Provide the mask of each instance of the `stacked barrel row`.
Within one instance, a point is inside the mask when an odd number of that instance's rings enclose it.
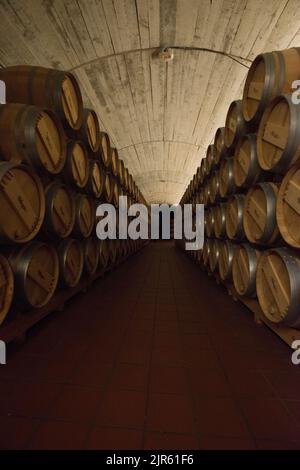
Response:
[[[83,276],[92,277],[109,265],[138,250],[140,241],[116,240],[100,241],[96,236],[96,207],[102,202],[109,202],[118,207],[119,196],[127,195],[129,205],[135,202],[145,202],[143,196],[117,152],[112,146],[108,134],[101,130],[95,110],[84,108],[80,88],[74,76],[65,72],[37,67],[19,66],[0,70],[0,79],[6,83],[6,104],[0,105],[0,325],[4,320],[13,305],[21,311],[44,306],[51,299],[57,288],[71,288],[76,286]]]
[[[300,79],[300,49],[293,48],[259,55],[251,65],[246,79],[242,100],[233,101],[229,107],[224,128],[217,129],[214,141],[208,148],[206,155],[184,194],[181,203],[205,203],[205,243],[202,251],[192,254],[210,273],[218,273],[222,280],[232,284],[241,296],[257,297],[264,314],[272,323],[300,328],[300,112],[300,100],[293,81]]]

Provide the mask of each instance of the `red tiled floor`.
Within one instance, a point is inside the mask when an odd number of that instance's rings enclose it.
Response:
[[[47,414],[49,418],[58,419],[73,420],[75,421],[90,422],[94,420],[95,414],[98,409],[101,402],[101,390],[93,389],[85,387],[64,386],[61,393],[57,399],[52,405]]]
[[[135,391],[121,391],[107,390],[102,399],[96,415],[96,420],[98,424],[129,427],[143,428],[146,414],[146,397],[144,393]]]
[[[87,442],[86,449],[95,450],[137,450],[142,449],[142,431],[138,430],[130,429],[115,428],[101,427],[98,426],[93,428]]]
[[[29,440],[35,431],[40,422],[36,419],[13,416],[0,416],[0,449],[5,450],[21,450],[26,449]]]
[[[30,450],[79,450],[84,448],[85,439],[89,428],[86,424],[81,424],[72,422],[58,421],[44,421],[35,433],[28,447]]]
[[[110,381],[109,388],[113,390],[132,390],[145,391],[147,387],[148,375],[148,369],[144,365],[128,364],[124,364],[121,363],[117,364]]]
[[[183,394],[188,394],[188,387],[185,368],[178,367],[162,366],[156,365],[151,369],[150,382],[150,392],[166,393]]]
[[[162,432],[190,433],[195,431],[194,420],[191,400],[188,396],[152,393],[149,396],[149,400],[147,414],[147,428],[150,430],[156,430]]]
[[[197,437],[193,435],[177,434],[165,433],[151,432],[147,432],[144,445],[144,450],[158,450],[156,449],[165,450],[195,450],[199,449],[199,446]]]
[[[300,437],[300,426],[296,424],[296,420],[291,419],[291,418],[279,400],[256,398],[254,399],[241,399],[241,406],[250,428],[254,436],[258,439],[289,440],[293,440]]]
[[[143,447],[151,449],[231,449],[294,449],[299,448],[300,425],[299,404],[300,373],[291,363],[291,351],[270,331],[254,324],[252,314],[238,302],[233,302],[223,287],[218,286],[185,256],[166,242],[152,245],[94,284],[85,295],[79,295],[66,305],[63,312],[49,317],[46,321],[35,327],[25,343],[11,349],[6,366],[0,368],[0,448],[80,449],[84,448],[139,449]]]
[[[204,450],[254,450],[255,446],[254,442],[249,438],[248,439],[227,437],[221,437],[214,436],[210,437],[200,437],[200,448]]]
[[[204,435],[214,435],[226,437],[233,437],[248,438],[249,434],[242,415],[232,398],[205,398],[196,396],[196,406],[197,428],[200,433]]]

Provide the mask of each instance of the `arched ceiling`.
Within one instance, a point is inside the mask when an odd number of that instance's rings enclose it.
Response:
[[[240,98],[247,68],[226,56],[205,51],[174,49],[174,61],[165,63],[151,57],[155,48],[163,45],[185,47],[209,48],[251,60],[260,52],[300,45],[300,8],[297,0],[0,0],[0,66],[20,64],[39,65],[74,71],[80,83],[86,105],[94,108],[97,112],[103,128],[107,131],[148,202],[177,203],[205,153],[208,144],[212,142],[216,128],[223,125],[230,101]]]

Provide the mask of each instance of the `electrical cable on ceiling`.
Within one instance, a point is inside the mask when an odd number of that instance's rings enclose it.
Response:
[[[251,67],[241,62],[242,60],[247,62],[252,63],[252,61],[246,58],[221,51],[208,48],[195,47],[189,46],[167,46],[166,49],[190,50],[193,51],[200,51],[218,54],[229,58],[243,66],[248,69]]]

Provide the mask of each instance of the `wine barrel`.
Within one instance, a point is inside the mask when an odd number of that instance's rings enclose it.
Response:
[[[94,228],[95,224],[95,215],[96,211],[93,199],[86,195],[77,194],[75,198],[75,223],[73,233],[73,235],[82,238],[86,238],[90,236]]]
[[[215,165],[218,166],[223,158],[224,158],[228,155],[228,151],[225,145],[225,129],[223,126],[222,128],[218,128],[216,132],[214,141],[215,153]]]
[[[219,239],[226,237],[226,205],[225,203],[221,203],[217,205],[216,205],[213,210],[214,214],[214,232],[215,236]]]
[[[59,276],[59,266],[57,254],[54,248],[50,245],[40,242],[33,241],[19,248],[13,248],[9,255],[8,259],[14,274],[15,284],[15,293],[14,297],[17,305],[21,307],[34,308],[39,308],[47,304],[52,297],[56,289]]]
[[[199,180],[199,184],[202,185],[206,177],[206,157],[202,158],[200,166]]]
[[[64,170],[64,179],[66,183],[71,185],[78,189],[84,189],[87,184],[89,176],[89,165],[88,154],[86,149],[84,145],[81,141],[69,141],[67,147],[67,161]]]
[[[6,87],[6,99],[8,103],[18,103],[29,104],[53,110],[68,128],[79,130],[82,124],[83,106],[82,98],[79,86],[73,74],[58,70],[40,67],[24,65],[25,66],[14,66],[6,68],[0,70],[0,80],[4,80]]]
[[[110,174],[108,173],[107,173],[105,178],[104,191],[104,196],[105,200],[109,203],[111,203],[113,199],[113,181]]]
[[[112,172],[115,177],[119,179],[119,172],[120,168],[119,161],[118,152],[116,148],[112,148],[111,151],[111,164]]]
[[[37,169],[53,174],[57,174],[61,172],[65,164],[66,158],[66,140],[64,132],[59,120],[53,112],[35,107],[19,104],[4,104],[0,106],[0,158],[17,164],[25,161]]]
[[[299,48],[293,48],[284,50],[265,53],[258,55],[252,64],[247,75],[243,93],[243,118],[253,126],[257,126],[264,110],[273,98],[283,93],[288,93],[292,91],[291,87],[294,80],[299,79],[300,61]]]
[[[283,174],[295,163],[300,159],[300,109],[298,104],[292,104],[291,95],[283,95],[274,99],[266,109],[262,116],[257,135],[257,153],[259,163],[262,169],[278,173]]]
[[[282,182],[278,193],[276,213],[277,221],[280,233],[284,240],[290,245],[295,248],[300,248],[300,164],[298,163],[289,170]]]
[[[216,164],[216,149],[214,145],[215,144],[212,144],[208,146],[206,154],[206,173],[207,177],[211,172]]]
[[[98,118],[96,113],[93,109],[83,109],[82,124],[78,132],[78,138],[83,141],[87,149],[93,153],[99,152],[100,144],[100,128]]]
[[[218,200],[220,196],[219,189],[219,174],[218,170],[215,170],[212,175],[210,179],[210,183],[209,184],[210,188],[209,195],[210,202],[213,204]]]
[[[232,271],[233,259],[237,246],[233,243],[227,240],[220,242],[219,249],[219,260],[218,264],[219,268],[219,273],[220,277],[223,281],[230,282],[232,281]]]
[[[124,181],[126,190],[127,190],[128,193],[129,191],[129,174],[130,176],[128,168],[125,168],[124,177],[125,175]],[[193,193],[190,193],[190,198],[192,194]]]
[[[208,180],[204,183],[203,192],[203,197],[204,205],[207,206],[209,205],[210,201],[210,181]]]
[[[239,188],[248,188],[252,186],[262,178],[263,173],[259,165],[257,156],[256,143],[256,134],[247,134],[240,139],[237,144],[234,156],[233,165],[233,169],[234,181],[235,185]]]
[[[271,244],[279,240],[279,232],[276,220],[276,202],[278,191],[278,186],[274,183],[258,183],[248,191],[245,201],[243,219],[244,230],[247,238],[250,242],[260,244]]]
[[[228,196],[234,193],[236,188],[234,181],[233,168],[233,159],[232,157],[230,158],[223,158],[220,166],[219,175],[219,188],[220,196],[223,198]]]
[[[206,235],[209,237],[214,236],[214,211],[212,206],[211,208],[206,211],[205,212],[205,227]]]
[[[58,252],[60,271],[60,285],[63,287],[75,287],[79,282],[82,275],[84,263],[84,257],[82,245],[80,241],[73,239],[69,238],[63,241],[62,241],[58,248]]]
[[[249,244],[243,243],[245,244],[238,245],[236,250],[234,254],[232,268],[233,277],[233,281],[235,289],[239,295],[243,296],[252,297],[256,297],[256,277],[257,265],[259,257],[261,252],[256,249]]]
[[[220,241],[215,239],[211,239],[210,241],[210,245],[209,262],[209,267],[211,272],[215,272],[218,268],[219,259],[220,251],[220,247],[221,243]]]
[[[82,241],[83,247],[84,267],[84,271],[86,275],[91,276],[93,276],[97,270],[99,265],[99,245],[98,240],[92,237],[90,237]]]
[[[121,186],[125,187],[125,166],[123,160],[119,159],[118,168],[119,179]]]
[[[257,294],[260,306],[264,314],[269,321],[280,326],[286,326],[300,328],[299,298],[300,288],[300,256],[292,250],[287,248],[276,248],[264,252],[260,258],[258,263],[256,281]]]
[[[102,196],[104,189],[105,179],[105,175],[100,163],[96,160],[90,160],[89,163],[89,175],[86,188],[88,193],[90,194],[97,199],[98,199]]]
[[[14,278],[12,270],[6,258],[0,254],[0,326],[4,322],[9,312],[12,303],[14,292]]]
[[[14,243],[24,243],[33,239],[38,233],[43,223],[45,212],[45,201],[44,190],[40,180],[30,167],[21,165],[15,165],[9,162],[0,162],[0,242],[9,244]]]
[[[113,185],[113,203],[116,208],[118,208],[119,204],[119,197],[120,195],[119,186],[116,180],[115,182],[114,180]]]
[[[204,242],[203,248],[203,252],[202,257],[204,266],[208,268],[209,266],[209,260],[211,248],[211,239],[206,238]]]
[[[230,153],[234,150],[237,143],[240,138],[245,134],[246,130],[246,124],[242,112],[242,100],[237,100],[233,101],[229,107],[228,112],[226,117],[225,128],[225,133],[224,137],[225,145]]]
[[[99,266],[101,269],[105,269],[106,268],[108,264],[109,258],[108,241],[106,240],[99,240],[98,248],[99,252]]]
[[[111,148],[109,136],[107,133],[101,131],[100,136],[100,153],[103,165],[106,167],[104,168],[109,168],[111,165],[111,159],[112,157],[111,152]]]
[[[234,240],[242,240],[244,237],[243,217],[245,200],[245,195],[237,194],[230,197],[226,204],[226,211],[225,215],[226,223],[226,233],[229,239]]]
[[[71,233],[74,227],[75,221],[75,201],[73,192],[65,185],[58,182],[53,182],[45,188],[46,206],[45,217],[43,225],[43,232],[52,237],[67,238]]]

